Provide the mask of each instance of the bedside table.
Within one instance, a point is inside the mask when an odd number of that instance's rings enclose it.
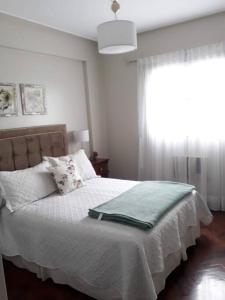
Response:
[[[100,177],[104,177],[107,178],[109,174],[108,165],[109,159],[99,158],[94,159],[96,160],[90,160],[95,170],[96,174],[102,176]]]
[[[8,299],[7,296],[5,281],[4,271],[3,266],[2,257],[0,254],[0,299],[2,300],[6,300]]]

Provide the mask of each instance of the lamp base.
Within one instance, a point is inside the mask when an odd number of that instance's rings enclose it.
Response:
[[[94,151],[93,152],[90,157],[91,162],[92,161],[96,161],[98,156],[98,152]]]

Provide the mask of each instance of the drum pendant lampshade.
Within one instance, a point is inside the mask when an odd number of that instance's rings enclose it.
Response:
[[[134,23],[130,21],[126,20],[117,20],[117,13],[120,8],[120,4],[117,0],[113,0],[111,8],[115,15],[115,20],[103,23],[98,26],[98,45],[99,53],[104,54],[119,54],[129,52],[137,49],[137,36],[136,27]]]
[[[137,42],[136,27],[134,23],[130,21],[124,20],[116,20],[112,21],[106,22],[98,26],[98,43],[99,53],[104,54],[117,54],[129,52],[137,49]]]

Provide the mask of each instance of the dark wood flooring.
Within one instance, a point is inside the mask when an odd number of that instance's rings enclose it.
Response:
[[[203,227],[201,236],[198,241],[197,246],[188,248],[188,261],[183,263],[168,277],[165,290],[159,295],[158,300],[225,300],[225,213],[217,213],[214,213],[214,222],[208,227]],[[90,300],[93,299],[80,293],[66,286],[54,284],[51,280],[43,282],[30,272],[16,268],[10,262],[4,262],[7,287],[9,300]]]

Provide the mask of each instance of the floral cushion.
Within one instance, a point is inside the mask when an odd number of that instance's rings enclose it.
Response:
[[[53,167],[50,167],[49,170],[52,174],[59,191],[60,194],[65,194],[83,186],[83,181],[77,170],[77,169],[72,159],[68,159],[70,160],[60,162],[59,164]]]
[[[73,154],[67,155],[68,156],[54,157],[50,157],[44,156],[43,159],[44,161],[48,161],[53,167],[58,165],[59,163],[63,161],[67,161],[70,159],[72,159],[75,165],[77,166],[79,174],[80,174],[83,180],[87,180],[89,179],[98,177],[90,161],[85,153],[86,152],[82,149],[79,150]]]

